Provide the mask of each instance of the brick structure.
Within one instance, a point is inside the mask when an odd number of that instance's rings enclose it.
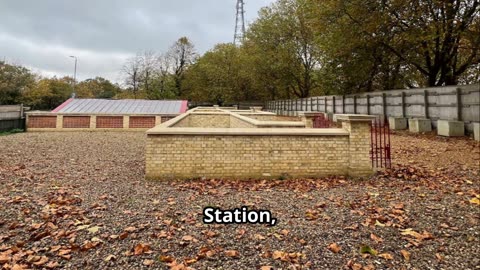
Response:
[[[90,126],[90,116],[64,116],[63,119],[63,128],[89,128]]]
[[[129,120],[129,128],[153,128],[155,125],[155,117],[139,116],[131,116]]]
[[[318,129],[305,128],[303,121],[286,122],[282,121],[260,121],[226,111],[208,114],[204,112],[189,111],[185,114],[152,129],[147,132],[146,161],[146,179],[184,179],[201,177],[212,178],[234,178],[249,179],[290,177],[297,178],[315,177],[335,175],[366,176],[372,174],[373,170],[369,156],[370,146],[370,123],[373,116],[344,116],[338,119],[342,122],[342,128]],[[218,115],[230,115],[228,128],[223,127],[209,128],[192,127],[187,125],[202,118],[207,126],[211,126],[211,119],[220,119]],[[201,118],[195,118],[201,114]]]
[[[27,128],[56,128],[56,122],[57,117],[55,116],[35,116],[29,118],[29,121],[27,121]]]
[[[123,116],[97,116],[96,119],[96,128],[123,128]]]

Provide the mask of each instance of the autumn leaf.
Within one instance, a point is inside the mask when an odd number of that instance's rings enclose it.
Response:
[[[470,203],[480,205],[480,195],[476,195],[475,197],[469,200]]]
[[[147,259],[143,261],[143,265],[148,266],[150,266],[154,264],[154,260],[149,260]]]
[[[126,232],[130,232],[131,233],[136,231],[137,230],[136,227],[130,226],[132,227],[128,227],[123,230]]]
[[[285,252],[279,251],[274,251],[272,257],[274,259],[280,259],[285,256]]]
[[[48,262],[49,259],[47,258],[49,257],[43,256],[40,258],[41,259],[37,261],[33,263],[33,264],[37,266],[41,266]]]
[[[334,243],[333,243],[329,245],[328,248],[331,252],[336,253],[340,252],[341,248],[338,244]]]
[[[0,264],[2,264],[6,263],[10,261],[10,257],[8,255],[4,254],[0,254]]]
[[[104,262],[105,261],[107,262],[112,261],[116,259],[116,256],[112,255],[108,255],[108,256],[104,258]]]
[[[97,233],[99,231],[100,227],[96,226],[86,229],[91,233]]]
[[[142,255],[142,254],[147,252],[150,251],[150,245],[146,244],[137,244],[134,248],[134,255]]]
[[[226,256],[231,257],[239,257],[239,252],[235,250],[228,250],[226,251],[225,252]]]
[[[380,254],[377,256],[387,260],[393,260],[393,256],[391,254],[387,253],[384,253]]]
[[[163,255],[159,256],[159,261],[161,262],[168,263],[172,263],[174,260],[174,258],[170,256],[166,256]]]
[[[410,254],[411,256],[410,252],[409,252],[405,250],[401,250],[400,252],[406,261],[409,261],[410,259]]]
[[[272,270],[275,269],[271,266],[263,266],[259,269],[262,270]]]
[[[182,237],[182,240],[187,241],[193,241],[194,239],[194,237],[189,235],[186,235]]]

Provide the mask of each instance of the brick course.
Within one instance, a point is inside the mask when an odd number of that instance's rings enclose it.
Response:
[[[63,128],[89,128],[90,126],[90,116],[64,116],[63,119]]]
[[[97,116],[96,119],[96,128],[123,128],[123,116]]]
[[[129,123],[129,128],[153,128],[155,125],[155,116],[150,117],[148,116],[130,116]]]
[[[56,121],[57,117],[55,116],[30,116],[28,120],[28,128],[56,128]]]

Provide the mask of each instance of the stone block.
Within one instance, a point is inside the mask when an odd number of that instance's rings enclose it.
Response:
[[[391,129],[394,130],[403,130],[407,129],[407,119],[402,117],[389,117],[389,124]]]
[[[473,126],[474,138],[476,141],[480,141],[480,123],[473,123]]]
[[[464,122],[460,121],[439,120],[437,122],[437,134],[441,136],[453,137],[454,136],[464,136],[465,134],[465,129]]]
[[[432,131],[432,124],[430,119],[424,119],[414,118],[410,118],[409,121],[408,126],[409,124],[409,131],[415,133],[428,132]]]

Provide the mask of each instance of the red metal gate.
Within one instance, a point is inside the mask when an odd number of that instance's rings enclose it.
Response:
[[[377,118],[371,122],[371,146],[370,155],[372,163],[372,167],[379,168],[391,168],[391,154],[390,133],[390,129],[388,120],[386,118],[383,122],[380,118]]]
[[[333,123],[327,118],[325,116],[323,113],[322,113],[315,115],[315,117],[313,119],[313,128],[328,128],[333,127]]]

